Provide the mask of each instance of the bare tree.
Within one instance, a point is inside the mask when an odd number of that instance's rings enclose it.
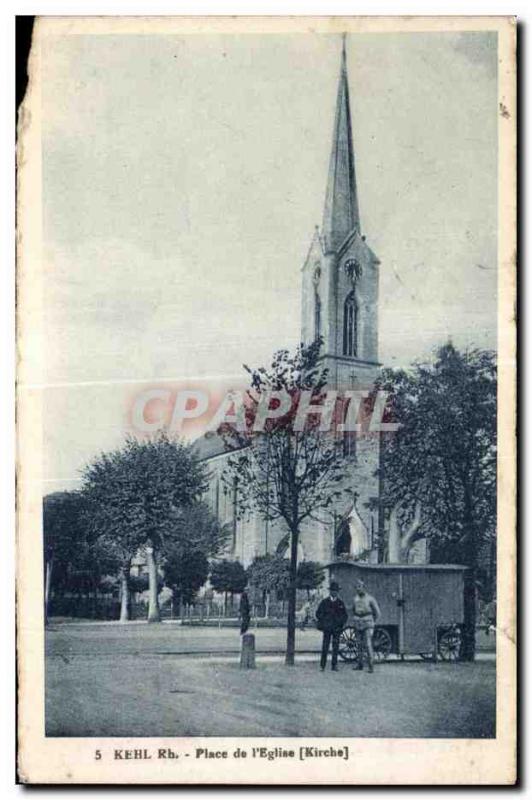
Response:
[[[321,424],[323,415],[332,413],[327,404],[326,384],[327,372],[320,364],[320,341],[316,340],[312,345],[300,345],[292,356],[287,350],[276,351],[270,366],[253,369],[245,367],[251,378],[242,425],[236,427],[225,426],[224,434],[236,451],[229,459],[224,479],[229,490],[237,483],[240,514],[258,512],[268,521],[281,520],[286,525],[290,538],[290,568],[289,572],[286,665],[293,665],[295,652],[295,624],[298,546],[302,524],[310,520],[321,521],[318,514],[330,508],[342,493],[339,486],[344,476],[343,460],[330,426]]]

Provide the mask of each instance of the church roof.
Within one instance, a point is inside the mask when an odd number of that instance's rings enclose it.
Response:
[[[351,123],[345,44],[344,38],[334,124],[332,145],[323,218],[322,233],[326,249],[337,250],[349,234],[353,231],[360,231],[360,223],[357,194]]]
[[[200,461],[206,460],[223,454],[229,452],[229,448],[225,444],[223,437],[216,433],[210,433],[202,436],[193,442],[192,447],[193,453],[197,456]]]
[[[220,434],[213,432],[209,432],[195,440],[192,444],[192,452],[197,456],[200,461],[207,460],[221,455],[233,453],[242,448],[236,448],[229,446]]]

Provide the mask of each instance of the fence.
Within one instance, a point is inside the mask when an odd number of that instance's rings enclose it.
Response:
[[[48,614],[49,618],[58,617],[81,619],[104,620],[112,621],[120,618],[120,600],[110,596],[89,597],[77,596],[56,596],[50,599]],[[193,604],[177,609],[168,601],[161,605],[160,610],[161,618],[181,620],[185,624],[219,623],[224,621],[228,624],[237,622],[239,603],[237,597],[233,603],[225,604],[223,599],[208,599],[200,598]],[[262,619],[282,623],[286,622],[287,610],[287,602],[271,601],[268,605],[261,603],[251,603],[251,614],[253,619]],[[148,603],[144,601],[130,603],[130,619],[138,620],[147,619]],[[302,597],[297,600],[296,608],[299,613],[307,599]]]

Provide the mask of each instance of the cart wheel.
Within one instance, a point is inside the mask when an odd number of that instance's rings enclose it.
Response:
[[[438,639],[438,651],[441,658],[445,661],[455,661],[459,660],[461,644],[461,633],[459,629],[455,627],[442,631]]]
[[[387,630],[383,628],[376,628],[373,635],[373,648],[376,662],[385,661],[391,653],[392,647],[392,640]]]
[[[358,658],[358,643],[354,627],[345,627],[340,635],[339,644],[339,655],[342,660],[350,663],[355,662]]]

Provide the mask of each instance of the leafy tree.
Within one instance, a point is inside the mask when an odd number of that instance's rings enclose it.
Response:
[[[476,611],[475,586],[481,571],[479,556],[496,534],[496,366],[493,353],[479,350],[460,352],[451,343],[440,348],[432,365],[415,365],[411,371],[385,371],[379,382],[391,399],[390,416],[401,424],[397,433],[385,435],[383,454],[384,502],[390,512],[389,561],[406,561],[410,547],[417,538],[428,537],[432,561],[461,563],[470,568],[465,594],[463,658],[473,659]]]
[[[110,595],[117,596],[119,592],[119,582],[116,576],[112,575],[103,575],[99,583],[99,589],[103,595]],[[131,591],[135,591],[134,589]]]
[[[310,598],[310,591],[318,588],[323,582],[325,577],[323,567],[318,562],[310,561],[303,561],[298,565],[297,576],[297,588],[303,590],[307,590],[307,598]]]
[[[265,609],[265,617],[269,617],[269,606],[271,594],[274,591],[280,594],[285,594],[288,588],[290,579],[289,562],[284,558],[278,555],[265,555],[255,557],[247,569],[247,574],[249,586],[253,589],[261,593]]]
[[[150,585],[149,576],[146,572],[139,575],[134,575],[130,574],[128,577],[128,585],[130,594],[135,600],[135,596],[150,590]],[[158,573],[157,580],[157,593],[159,594],[165,584],[162,576]]]
[[[198,501],[184,508],[177,519],[173,528],[171,537],[167,540],[172,547],[177,543],[181,543],[183,547],[192,550],[200,550],[209,558],[216,558],[222,554],[227,544],[230,533],[227,529],[223,529],[217,518],[210,510],[207,504],[202,501]]]
[[[181,603],[188,605],[193,601],[197,591],[206,583],[209,573],[209,562],[204,552],[197,550],[185,550],[178,545],[167,551],[164,569],[165,583],[172,591],[172,612],[175,617],[178,607]]]
[[[147,574],[133,575],[130,574],[128,578],[128,586],[130,594],[134,596],[135,595],[141,594],[149,589],[149,579]]]
[[[44,549],[45,583],[44,616],[47,624],[51,588],[55,570],[65,576],[70,566],[76,564],[76,558],[84,548],[86,531],[83,524],[83,499],[78,491],[58,492],[45,496],[43,500],[43,533]]]
[[[237,481],[240,513],[257,512],[270,521],[281,520],[286,524],[290,535],[290,573],[288,593],[286,664],[294,665],[295,643],[297,564],[298,544],[302,523],[317,516],[321,511],[328,510],[341,494],[339,484],[344,476],[345,466],[334,436],[320,430],[319,415],[311,415],[300,429],[297,407],[303,391],[315,403],[320,403],[324,398],[328,371],[320,363],[320,338],[308,346],[301,344],[292,355],[285,349],[275,353],[270,366],[256,369],[245,368],[250,376],[250,386],[247,395],[246,425],[240,425],[241,431],[228,425],[225,432],[226,440],[239,450],[230,457],[225,475],[226,485],[230,487]],[[285,415],[268,420],[261,434],[253,433],[252,421],[260,409],[273,400],[272,391],[291,399],[291,407]]]
[[[141,441],[129,436],[121,449],[101,455],[85,468],[83,475],[83,493],[88,506],[91,529],[119,564],[122,588],[121,621],[128,619],[128,606],[129,594],[128,579],[132,557],[143,547],[146,554],[150,587],[148,622],[160,621],[157,587],[157,561],[174,529],[179,526],[183,511],[196,501],[206,489],[207,477],[205,469],[192,452],[190,447],[161,433],[153,438]]]
[[[172,536],[167,539],[164,556],[164,567],[165,583],[172,591],[174,612],[177,602],[191,603],[198,589],[206,582],[209,571],[209,558],[215,558],[223,552],[227,543],[228,533],[221,528],[218,520],[205,503],[200,501],[184,509],[172,531]]]
[[[48,615],[52,587],[56,597],[59,593],[75,594],[79,597],[92,597],[94,606],[105,575],[116,573],[116,562],[91,532],[88,522],[87,509],[83,493],[78,491],[54,493],[45,497],[43,501],[43,521],[45,576],[45,621]]]
[[[210,575],[210,583],[215,591],[224,594],[224,613],[227,613],[227,600],[228,594],[231,595],[231,605],[234,593],[240,593],[245,589],[247,582],[247,577],[245,569],[239,561],[230,561],[225,559],[212,564]]]

